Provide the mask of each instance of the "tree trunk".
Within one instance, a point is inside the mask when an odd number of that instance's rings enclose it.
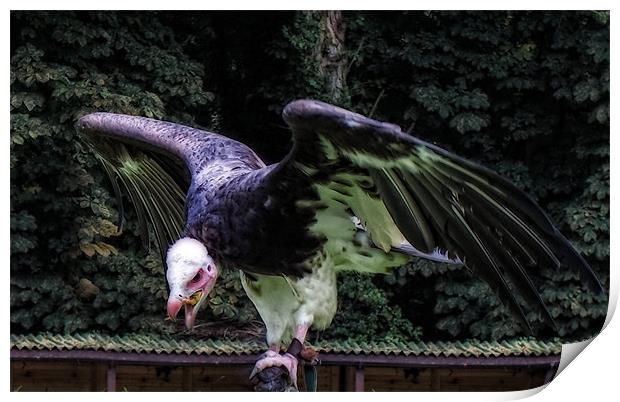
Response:
[[[347,64],[344,41],[345,37],[345,25],[340,11],[320,11],[320,31],[318,47],[318,61],[320,73],[325,79],[327,94],[332,102],[344,105],[348,104],[348,92],[346,86],[346,70]]]

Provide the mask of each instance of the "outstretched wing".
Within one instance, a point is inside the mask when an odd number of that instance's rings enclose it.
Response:
[[[75,127],[85,140],[92,148],[111,180],[119,206],[119,218],[123,220],[123,207],[121,191],[125,191],[135,209],[143,243],[150,244],[148,226],[152,227],[164,266],[167,247],[179,237],[184,227],[184,207],[186,195],[192,176],[204,171],[208,163],[217,157],[213,144],[225,138],[212,133],[176,124],[140,117],[108,113],[93,113],[80,118]]]
[[[398,126],[379,122],[321,102],[301,100],[290,103],[284,110],[283,117],[293,130],[294,148],[274,174],[281,174],[283,178],[305,177],[318,184],[330,183],[339,194],[339,202],[346,203],[369,233],[374,243],[385,250],[402,247],[403,238],[420,253],[445,256],[450,260],[460,260],[472,271],[488,283],[504,303],[529,328],[527,320],[513,289],[532,307],[541,312],[552,325],[553,321],[536,287],[533,274],[543,266],[571,269],[578,272],[582,281],[596,291],[603,291],[599,281],[584,259],[552,224],[540,207],[518,188],[492,171],[402,132]]]

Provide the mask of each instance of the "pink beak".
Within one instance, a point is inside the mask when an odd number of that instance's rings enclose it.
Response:
[[[194,305],[189,304],[185,304],[185,325],[188,330],[189,330],[193,329],[196,318],[196,314],[195,310]]]
[[[169,297],[167,304],[167,311],[169,318],[175,319],[180,311],[181,307],[185,306],[185,325],[187,329],[192,329],[195,323],[196,315],[195,306],[190,303],[186,302],[175,297]]]
[[[217,277],[217,272],[210,266],[208,270],[202,270],[202,275],[199,281],[192,283],[188,286],[188,290],[195,292],[200,292],[198,304],[190,298],[184,299],[171,295],[169,297],[167,303],[167,311],[169,318],[174,319],[176,318],[182,306],[184,306],[185,310],[185,324],[186,328],[191,330],[195,323],[198,307],[204,300],[213,287],[214,284]]]
[[[175,319],[184,303],[183,302],[183,301],[175,297],[170,297],[168,298],[167,307],[167,312],[169,317],[173,319]]]

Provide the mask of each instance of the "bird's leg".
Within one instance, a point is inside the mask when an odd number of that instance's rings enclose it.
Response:
[[[301,357],[305,361],[314,365],[318,363],[318,353],[316,350],[304,346],[304,341],[308,330],[311,325],[300,325],[296,327],[295,336],[292,345],[296,340],[300,342],[301,349],[294,356]]]
[[[309,330],[309,325],[305,324],[301,324],[296,326],[294,337],[294,338],[298,339],[303,345],[303,343],[307,334],[308,328]]]
[[[295,330],[294,337],[288,349],[286,354],[292,356],[296,358],[304,351],[304,346],[303,346],[306,335],[310,325],[301,324],[296,326]]]
[[[306,361],[306,357],[303,351],[307,350],[303,346],[310,324],[301,324],[296,326],[294,336],[292,341],[283,357],[292,363],[286,366],[288,368],[290,377],[295,385],[296,387],[297,372],[298,362],[300,357]]]
[[[294,337],[284,356],[298,364],[301,358],[301,362],[314,366],[319,363],[317,351],[311,348],[305,348],[304,343],[310,324],[300,325],[296,327]],[[306,391],[316,391],[316,370],[312,367],[306,367],[305,371],[306,387]],[[290,378],[297,378],[297,364],[294,364],[289,371]]]

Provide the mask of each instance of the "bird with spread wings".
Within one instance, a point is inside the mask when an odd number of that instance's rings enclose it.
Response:
[[[256,307],[266,327],[267,352],[257,361],[253,376],[272,366],[284,367],[295,384],[298,360],[308,330],[312,327],[323,329],[329,326],[337,310],[337,275],[341,270],[383,274],[416,258],[463,265],[486,282],[525,329],[531,331],[524,308],[540,313],[551,326],[556,325],[533,279],[543,266],[577,272],[583,284],[594,292],[602,292],[601,284],[587,263],[530,197],[496,173],[401,131],[397,125],[380,122],[319,101],[299,100],[286,105],[282,116],[293,132],[293,147],[282,161],[268,166],[247,146],[225,136],[177,124],[139,117],[97,112],[80,118],[75,126],[93,148],[111,180],[118,200],[124,190],[134,206],[145,242],[151,227],[163,256],[169,293],[167,312],[175,318],[183,307],[186,327],[193,327],[196,316],[222,269],[240,269],[243,288]],[[281,353],[281,347],[288,345],[287,353]]]

